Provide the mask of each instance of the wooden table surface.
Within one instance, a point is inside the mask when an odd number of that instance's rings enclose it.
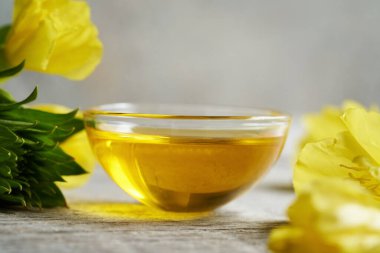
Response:
[[[182,252],[235,252],[267,252],[266,243],[269,231],[274,227],[287,221],[284,214],[293,197],[291,186],[291,173],[288,159],[282,157],[270,172],[254,187],[238,199],[210,214],[196,215],[172,214],[154,210],[134,202],[108,178],[101,168],[97,168],[87,185],[79,190],[65,191],[70,207],[38,211],[30,211],[0,210],[0,253],[36,252],[40,253],[81,252]]]

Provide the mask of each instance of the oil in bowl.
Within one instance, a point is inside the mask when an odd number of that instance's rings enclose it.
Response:
[[[146,105],[112,104],[90,110],[85,113],[86,128],[93,150],[103,167],[111,177],[122,189],[141,202],[147,205],[170,211],[185,212],[195,212],[212,210],[232,200],[259,179],[263,174],[277,159],[285,142],[289,121],[289,117],[271,112],[253,111],[258,116],[252,116],[245,111],[233,111],[219,108],[206,110],[202,107],[193,106],[194,113],[190,114],[187,106],[162,106],[155,107]],[[180,114],[172,110],[181,110]]]

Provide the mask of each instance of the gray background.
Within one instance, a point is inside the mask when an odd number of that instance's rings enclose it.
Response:
[[[81,108],[103,103],[124,101],[237,105],[277,108],[295,114],[318,109],[326,103],[339,103],[346,98],[356,99],[366,104],[378,102],[380,93],[380,1],[321,0],[317,1],[296,0],[292,1],[216,0],[116,0],[91,1],[94,22],[98,25],[105,50],[103,61],[91,77],[81,82],[73,82],[62,78],[27,72],[4,85],[19,98],[24,97],[37,83],[40,87],[39,102],[53,102]],[[11,19],[12,0],[0,0],[0,22],[4,23]]]

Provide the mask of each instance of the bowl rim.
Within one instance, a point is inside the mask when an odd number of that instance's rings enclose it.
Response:
[[[184,104],[142,103],[109,103],[89,108],[83,111],[84,117],[85,118],[96,116],[131,118],[161,119],[195,120],[242,120],[265,121],[271,121],[290,122],[292,117],[288,114],[277,110],[262,108],[244,107],[240,106],[218,105],[189,104]],[[103,109],[106,107],[117,107],[120,106],[139,107],[148,106],[156,107],[154,106],[183,107],[189,107],[223,109],[221,108],[235,110],[249,110],[253,112],[250,115],[249,113],[242,115],[197,115],[199,114],[188,115],[177,113],[173,114],[155,113],[123,112],[117,111],[113,111],[109,109]],[[257,113],[261,112],[264,115],[254,115],[253,111]]]

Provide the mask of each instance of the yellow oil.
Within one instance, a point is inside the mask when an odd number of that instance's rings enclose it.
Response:
[[[255,182],[277,158],[282,148],[285,137],[271,137],[261,136],[246,138],[236,138],[226,137],[212,138],[202,137],[196,138],[192,137],[193,133],[185,134],[176,137],[165,135],[165,130],[158,135],[149,134],[145,130],[144,134],[125,134],[102,131],[89,128],[88,133],[93,149],[101,164],[114,181],[124,190],[136,199],[147,205],[170,211],[183,212],[194,212],[211,210],[228,202]]]

